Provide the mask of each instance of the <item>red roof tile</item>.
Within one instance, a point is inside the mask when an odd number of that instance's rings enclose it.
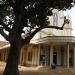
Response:
[[[4,41],[0,41],[0,47],[2,47],[9,44],[9,42]]]

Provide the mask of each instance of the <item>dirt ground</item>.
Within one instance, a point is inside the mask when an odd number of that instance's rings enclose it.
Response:
[[[41,66],[33,68],[35,67],[27,67],[19,66],[20,75],[75,75],[75,69],[73,68],[68,69],[64,68],[57,68],[54,70],[51,69],[47,67],[43,67]],[[4,62],[0,62],[0,75],[3,75],[3,72],[6,64]]]

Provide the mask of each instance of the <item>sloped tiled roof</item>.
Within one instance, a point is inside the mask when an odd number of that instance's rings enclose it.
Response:
[[[9,45],[9,42],[4,41],[0,41],[0,49],[1,49],[6,46]]]

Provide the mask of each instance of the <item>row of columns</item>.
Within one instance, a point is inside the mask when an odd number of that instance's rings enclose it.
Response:
[[[50,68],[53,63],[53,45],[51,45],[50,52]]]
[[[66,57],[67,55],[67,60],[66,67],[69,68],[70,66],[69,60],[70,56],[69,53],[70,55],[70,46],[71,45],[67,44],[67,51],[66,55],[67,53]],[[50,66],[51,68],[51,64],[53,63],[53,45],[51,45],[50,52]],[[75,48],[74,46],[73,53],[73,67],[75,67]]]
[[[69,52],[70,48],[69,47],[69,43],[67,46],[67,68],[69,68]]]
[[[50,48],[50,68],[53,63],[53,45],[51,45]],[[69,43],[67,46],[67,68],[69,68]]]
[[[66,61],[65,59],[66,63],[66,67],[69,68],[70,66],[69,59],[70,61],[69,57],[70,59],[70,45],[68,43],[67,45],[66,48],[67,46],[66,50],[67,54],[66,52]],[[50,68],[53,63],[53,45],[51,45],[50,48]],[[75,48],[74,46],[73,53],[73,67],[75,67]]]
[[[3,49],[0,53],[0,60],[3,61],[7,61],[9,50],[10,49],[7,48]]]
[[[71,67],[70,66],[70,62],[69,64],[70,58],[69,60],[70,56],[70,45],[68,43],[67,48],[67,68]],[[75,46],[73,49],[73,67],[75,67]]]
[[[73,53],[74,57],[74,65],[73,65],[75,68],[75,46],[74,48],[74,53],[73,51],[74,55]]]

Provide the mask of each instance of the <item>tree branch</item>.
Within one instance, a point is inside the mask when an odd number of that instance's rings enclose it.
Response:
[[[61,27],[55,26],[49,26],[45,25],[36,29],[32,34],[31,32],[30,39],[32,39],[35,34],[41,30],[45,28],[52,28],[56,29],[63,30],[65,24],[69,24],[69,20],[68,19],[64,19],[64,22],[62,26]]]
[[[7,0],[8,3],[9,1],[10,6],[14,7],[15,0]]]
[[[35,29],[35,31],[34,31],[28,36],[24,39],[23,39],[22,43],[24,46],[24,43],[29,43],[32,38],[33,38],[36,33],[45,28],[51,28],[56,29],[63,30],[65,24],[69,24],[69,20],[65,18],[64,17],[64,22],[62,26],[61,27],[55,26],[51,26],[45,25],[38,27],[40,28]]]
[[[0,33],[8,42],[9,40],[8,36],[9,37],[5,32],[4,32],[2,27],[0,27]]]
[[[7,27],[7,25],[2,22],[0,22],[0,26],[1,24],[5,30],[10,32],[11,30],[11,29]]]
[[[53,26],[49,26],[46,25],[42,26],[38,28],[27,37],[26,38],[22,40],[22,45],[23,45],[30,42],[30,41],[34,36],[36,33],[45,28],[51,28],[63,30],[63,27]],[[64,22],[63,26],[65,24]]]
[[[66,19],[64,16],[64,22],[61,28],[62,30],[65,24],[69,24],[69,19]]]
[[[62,27],[54,26],[45,26],[43,27],[38,28],[30,35],[30,39],[32,39],[35,34],[41,30],[45,28],[50,28],[62,30],[64,29]]]

